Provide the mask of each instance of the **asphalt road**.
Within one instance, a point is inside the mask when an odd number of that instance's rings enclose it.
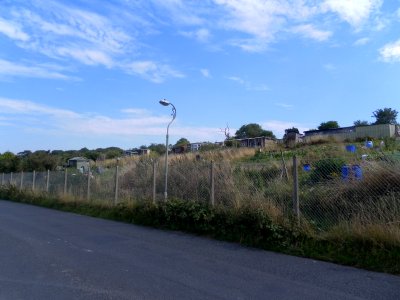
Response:
[[[0,299],[400,299],[400,277],[361,270],[313,260],[288,256],[175,232],[163,231],[51,210],[22,204],[0,201]]]

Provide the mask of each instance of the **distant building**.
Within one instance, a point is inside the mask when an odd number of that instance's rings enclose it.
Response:
[[[139,149],[137,150],[139,155],[150,155],[151,150],[146,148],[147,149]]]
[[[200,150],[202,146],[211,144],[208,142],[197,142],[195,143],[190,143],[188,146],[188,151],[195,152],[199,151]]]
[[[123,152],[123,156],[134,156],[139,155],[138,151],[136,150],[126,150]]]
[[[327,140],[332,139],[338,141],[351,140],[367,138],[373,138],[380,139],[387,138],[396,137],[396,125],[388,124],[381,124],[377,125],[356,126],[337,128],[338,129],[316,130],[304,131],[304,142],[309,142],[326,139]]]
[[[304,136],[296,132],[290,132],[286,134],[285,135],[282,141],[285,145],[286,147],[293,148],[297,145],[296,144],[303,142],[303,138]]]
[[[145,155],[149,155],[151,151],[151,150],[146,148],[144,149],[137,149],[125,150],[123,154],[125,156],[130,156]]]
[[[240,139],[235,139],[240,143],[240,147],[260,148],[264,148],[268,145],[275,144],[275,140],[269,137],[263,136],[261,137],[248,138]]]
[[[75,157],[68,160],[68,167],[75,168],[83,173],[89,171],[89,160],[83,157]]]
[[[188,148],[189,144],[187,145],[181,145],[172,147],[172,153],[177,154],[179,154],[187,152],[189,147]]]

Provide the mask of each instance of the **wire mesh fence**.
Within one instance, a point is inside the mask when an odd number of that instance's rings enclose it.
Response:
[[[262,162],[213,162],[182,157],[170,159],[168,173],[168,198],[176,198],[188,201],[195,201],[223,207],[239,208],[243,205],[265,208],[272,217],[287,219],[295,217],[301,222],[312,226],[322,232],[343,223],[356,222],[363,224],[400,224],[400,159],[388,156],[362,157],[349,155],[345,156],[321,159],[302,157],[295,159],[272,159]],[[1,186],[12,185],[22,190],[31,190],[37,192],[45,192],[53,196],[66,196],[82,201],[97,201],[113,204],[123,201],[133,201],[150,200],[155,202],[164,200],[165,182],[165,166],[162,160],[142,159],[128,165],[105,168],[93,166],[89,173],[82,173],[78,170],[69,169],[61,171],[43,172],[20,172],[1,175]]]

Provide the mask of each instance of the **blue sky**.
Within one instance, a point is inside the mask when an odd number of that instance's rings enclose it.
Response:
[[[257,123],[281,138],[285,128],[297,127],[302,131],[316,128],[322,121],[337,120],[341,126],[351,126],[355,120],[373,121],[372,112],[386,106],[400,111],[400,1],[396,0],[114,0],[107,1],[85,0],[67,1],[35,0],[0,0],[0,152],[8,151],[94,148],[116,146],[126,149],[150,143],[164,143],[166,127],[170,119],[170,107],[163,107],[157,102],[165,97],[177,107],[177,118],[170,128],[171,143],[184,136],[193,142],[224,140],[223,129],[228,125],[232,136],[242,124]]]

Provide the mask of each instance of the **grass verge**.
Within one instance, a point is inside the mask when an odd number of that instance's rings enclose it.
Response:
[[[52,198],[44,194],[21,192],[16,188],[12,186],[0,188],[0,198],[3,199],[97,217],[158,228],[183,231],[263,249],[338,263],[370,270],[395,274],[400,274],[400,245],[396,243],[365,238],[366,237],[348,233],[342,236],[337,233],[323,236],[317,236],[305,228],[300,228],[289,222],[285,224],[277,224],[260,208],[249,207],[233,208],[211,207],[205,204],[175,199],[156,204],[150,202],[122,203],[114,206],[109,204]]]

